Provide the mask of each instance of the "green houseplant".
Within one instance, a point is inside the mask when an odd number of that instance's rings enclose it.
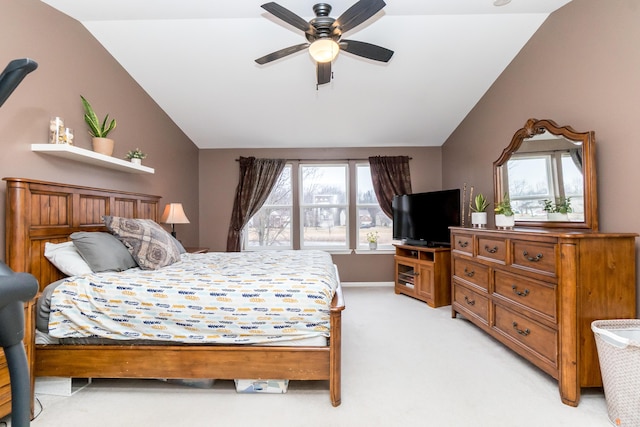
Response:
[[[84,119],[89,128],[89,133],[93,138],[92,140],[94,151],[110,156],[113,152],[114,141],[106,136],[116,127],[116,120],[114,119],[109,120],[109,113],[105,116],[104,120],[100,121],[90,103],[81,95],[84,111]]]
[[[479,193],[474,199],[474,203],[470,205],[471,210],[474,212],[485,212],[487,207],[488,207],[489,203],[488,201],[482,193]]]
[[[473,199],[473,203],[470,203],[470,208],[472,212],[471,217],[472,226],[482,228],[486,226],[487,222],[487,215],[486,210],[489,204],[488,200],[485,197],[481,192]]]
[[[509,196],[506,192],[501,201],[497,202],[494,209],[495,213],[495,224],[497,228],[512,228],[515,223],[514,213],[511,204]]]
[[[138,148],[134,149],[136,150],[131,150],[126,153],[125,158],[136,164],[141,164],[142,159],[146,158],[147,155]]]
[[[543,209],[547,214],[547,219],[554,221],[568,221],[568,213],[574,212],[571,206],[571,197],[557,197],[554,202],[549,199],[543,200]]]

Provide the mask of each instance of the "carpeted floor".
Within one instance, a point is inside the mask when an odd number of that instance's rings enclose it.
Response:
[[[231,381],[216,381],[211,388],[201,388],[155,380],[96,380],[89,386],[69,397],[39,395],[33,427],[168,426],[319,426],[375,426],[530,427],[549,426],[585,427],[610,425],[602,389],[583,389],[582,400],[576,409],[560,402],[557,382],[461,318],[451,319],[450,306],[432,310],[425,304],[405,296],[395,295],[392,287],[346,287],[344,291],[347,308],[343,314],[343,341],[342,406],[335,408],[331,407],[327,382],[291,382],[287,394],[237,394]]]

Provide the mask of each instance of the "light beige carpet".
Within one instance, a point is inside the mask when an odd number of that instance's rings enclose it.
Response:
[[[343,316],[343,345],[342,406],[332,408],[326,382],[291,382],[288,393],[280,395],[237,394],[231,381],[216,381],[211,389],[199,388],[153,380],[94,380],[93,384],[70,397],[38,395],[43,407],[32,425],[36,427],[112,426],[261,426],[372,426],[535,427],[544,426],[591,427],[609,425],[602,389],[584,390],[580,405],[576,408],[563,405],[560,400],[557,382],[461,318],[451,319],[450,307],[432,309],[423,303],[405,296],[395,295],[391,287],[346,287],[345,291],[346,309]]]

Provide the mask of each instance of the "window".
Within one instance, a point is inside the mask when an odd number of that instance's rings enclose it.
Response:
[[[348,248],[348,165],[300,165],[300,188],[301,248],[325,248],[344,249]]]
[[[391,247],[392,239],[392,221],[381,209],[376,196],[373,186],[369,164],[358,164],[356,166],[357,174],[356,172],[357,200],[356,204],[358,223],[358,241],[357,248],[368,248],[367,234],[372,233],[378,235],[378,247]]]
[[[273,249],[307,249],[346,250],[353,249],[368,250],[367,233],[378,232],[378,248],[391,247],[392,237],[392,221],[382,212],[374,192],[368,163],[345,162],[309,163],[300,163],[293,161],[285,167],[282,174],[263,207],[252,217],[244,231],[244,248],[248,250]]]
[[[292,178],[291,180],[292,167],[288,163],[283,170],[273,190],[262,207],[250,220],[244,231],[244,247],[250,249],[270,248],[285,249],[292,249],[292,211],[293,203]]]

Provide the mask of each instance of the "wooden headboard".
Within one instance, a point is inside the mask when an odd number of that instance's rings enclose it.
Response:
[[[50,283],[65,276],[44,257],[45,242],[58,243],[68,241],[71,233],[78,231],[107,231],[101,216],[107,215],[158,220],[159,204],[160,196],[150,195],[19,178],[2,178],[6,181],[7,189],[5,235],[5,261],[15,272],[29,272],[37,278],[41,290]]]

